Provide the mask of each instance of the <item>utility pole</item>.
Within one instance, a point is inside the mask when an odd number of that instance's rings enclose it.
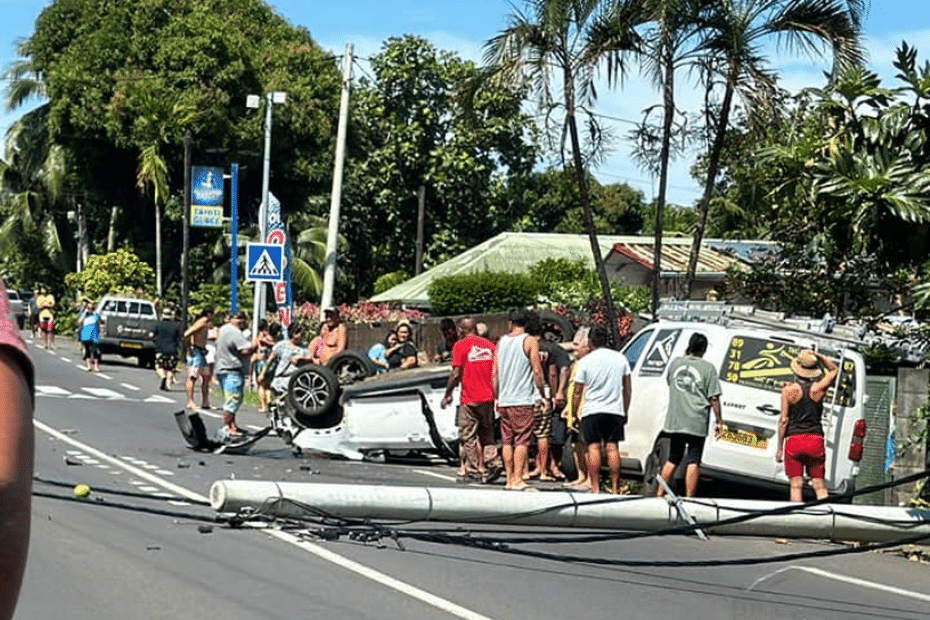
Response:
[[[270,179],[270,157],[272,126],[272,109],[274,104],[283,104],[286,100],[286,93],[280,91],[266,92],[265,128],[263,166],[262,199],[259,215],[260,243],[267,243],[267,215],[269,207]],[[256,281],[254,291],[252,326],[252,335],[258,334],[259,320],[264,313],[265,305],[265,290],[264,283]],[[259,97],[255,95],[248,95],[246,105],[250,108],[259,108]]]
[[[353,51],[353,43],[347,43],[345,50],[343,79],[335,156],[333,183],[332,189],[322,296],[320,305],[321,319],[323,321],[323,310],[333,305],[333,294],[338,244],[338,236],[345,149]]]
[[[189,281],[188,277],[189,261],[189,248],[190,244],[189,231],[191,200],[191,159],[192,137],[189,129],[184,135],[184,205],[182,221],[182,245],[181,268],[182,287],[181,294],[181,311],[182,333],[186,331],[188,323]]]

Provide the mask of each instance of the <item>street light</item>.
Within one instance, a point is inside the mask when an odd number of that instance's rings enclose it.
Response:
[[[286,100],[286,93],[282,91],[272,91],[265,94],[265,140],[263,162],[262,200],[259,217],[260,242],[265,243],[267,234],[267,212],[269,201],[270,153],[271,144],[272,110],[273,104],[284,104]],[[254,292],[252,331],[253,336],[258,334],[259,315],[263,313],[265,305],[264,294],[264,287],[261,282],[256,282]],[[258,109],[260,104],[260,96],[249,94],[246,100],[247,108]]]

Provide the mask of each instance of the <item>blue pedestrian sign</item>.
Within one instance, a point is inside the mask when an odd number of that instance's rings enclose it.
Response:
[[[247,260],[246,281],[281,281],[283,277],[284,255],[283,246],[279,244],[271,244],[249,243],[247,247]]]

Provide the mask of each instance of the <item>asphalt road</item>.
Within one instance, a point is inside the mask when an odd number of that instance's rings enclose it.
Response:
[[[182,391],[158,392],[154,372],[136,368],[133,360],[105,359],[100,373],[84,373],[73,342],[60,339],[58,352],[33,350],[38,369],[36,478],[30,558],[16,619],[67,618],[71,620],[225,618],[469,619],[552,618],[926,618],[930,613],[930,567],[894,553],[864,553],[782,562],[779,555],[846,548],[819,540],[782,542],[767,538],[713,536],[707,543],[684,535],[582,542],[577,531],[456,524],[385,524],[386,536],[366,541],[342,533],[336,540],[320,540],[318,526],[286,528],[231,527],[214,521],[214,512],[203,504],[212,481],[226,478],[376,484],[454,486],[454,468],[437,460],[411,459],[381,464],[342,461],[315,454],[296,458],[277,437],[266,437],[245,456],[196,453],[186,448],[171,414],[185,405]],[[407,533],[469,534],[472,539],[503,538],[508,544],[488,549],[407,537]],[[771,558],[773,562],[754,565],[699,566],[701,560]],[[79,482],[94,489],[88,499],[74,500],[70,489]],[[265,418],[246,411],[240,423],[259,428]],[[694,566],[665,567],[648,564],[667,560],[694,561]],[[523,550],[563,556],[562,560],[521,554]],[[598,558],[602,565],[567,560],[573,557]],[[204,417],[213,429],[220,423],[214,411]],[[399,543],[388,535],[399,531]]]

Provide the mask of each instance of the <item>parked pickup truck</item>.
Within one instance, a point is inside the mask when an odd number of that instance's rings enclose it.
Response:
[[[157,319],[156,308],[150,300],[129,297],[105,296],[98,302],[97,311],[101,318],[99,347],[101,354],[115,353],[125,357],[137,357],[139,366],[154,368],[155,356],[155,347],[153,337],[153,330]]]
[[[22,299],[17,291],[8,289],[7,294],[13,315],[16,319],[19,329],[23,329],[25,325],[28,311],[25,303]]]

